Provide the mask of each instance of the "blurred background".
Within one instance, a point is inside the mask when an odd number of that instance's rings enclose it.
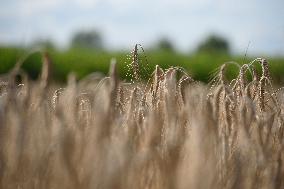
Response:
[[[30,54],[23,67],[33,78],[37,77],[41,67],[41,58],[40,53],[31,53],[38,49],[44,50],[48,52],[54,65],[54,78],[59,81],[65,81],[66,75],[72,71],[80,78],[92,72],[98,71],[107,73],[110,60],[113,56],[118,60],[121,78],[127,78],[127,66],[131,61],[129,55],[136,44],[141,44],[144,50],[140,48],[141,64],[151,70],[157,63],[165,68],[172,66],[183,66],[196,79],[206,82],[210,79],[210,75],[218,66],[227,61],[235,61],[241,63],[246,63],[257,57],[267,58],[271,65],[271,69],[275,81],[284,84],[284,0],[278,0],[182,0],[12,0],[6,1],[0,0],[0,73],[7,73],[20,58],[27,54]],[[234,73],[230,73],[232,78]]]

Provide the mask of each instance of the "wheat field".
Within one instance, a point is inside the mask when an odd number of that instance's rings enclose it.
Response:
[[[115,59],[111,61],[108,78],[95,73],[79,81],[71,74],[66,85],[58,88],[50,82],[52,64],[47,54],[43,54],[42,75],[35,81],[31,81],[22,69],[19,61],[11,72],[2,76],[0,82],[0,187],[4,189],[145,189],[238,189],[256,188],[257,189],[284,188],[284,143],[283,88],[275,89],[269,70],[269,61],[259,58],[242,65],[231,62],[224,64],[216,73],[209,84],[203,84],[194,80],[184,69],[174,67],[164,70],[157,66],[147,83],[140,79],[139,71],[141,67],[137,57],[137,45],[133,52],[131,67],[134,78],[133,82],[121,81],[118,76]],[[226,80],[225,73],[229,66],[237,66],[240,72],[237,77],[230,81]]]

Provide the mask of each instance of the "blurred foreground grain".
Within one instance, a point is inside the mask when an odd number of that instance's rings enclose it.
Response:
[[[132,63],[135,76],[133,84],[119,81],[115,60],[111,62],[109,77],[93,74],[77,82],[73,75],[69,76],[67,85],[63,88],[56,89],[49,83],[52,64],[47,54],[43,54],[42,76],[35,82],[30,81],[21,69],[20,63],[8,74],[1,78],[0,85],[0,187],[4,189],[13,189],[17,188],[28,189],[36,188],[57,189],[113,188],[117,189],[136,188],[146,189],[187,188],[198,189],[241,188],[284,188],[283,113],[283,91],[273,89],[269,69],[269,63],[264,59],[257,59],[239,67],[239,76],[228,82],[224,76],[229,63],[222,65],[208,87],[196,81],[180,68],[161,69],[158,65],[147,83],[139,82],[139,64],[134,57]],[[257,71],[256,66],[261,68],[261,72]]]

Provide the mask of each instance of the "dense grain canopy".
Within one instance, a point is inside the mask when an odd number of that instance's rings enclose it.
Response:
[[[18,68],[0,80],[0,187],[5,189],[14,188],[52,188],[56,189],[99,188],[154,188],[193,188],[284,188],[283,115],[283,92],[273,89],[269,71],[269,63],[264,59],[258,59],[239,67],[239,75],[231,81],[226,80],[224,76],[228,64],[223,65],[208,87],[194,80],[182,69],[174,67],[164,70],[157,66],[149,81],[144,83],[139,81],[139,67],[136,57],[138,52],[134,49],[132,67],[135,78],[133,83],[119,81],[115,60],[112,61],[108,78],[94,75],[77,82],[74,75],[70,75],[66,86],[59,88],[49,83],[51,63],[47,54],[43,55],[43,73],[37,81],[30,81]],[[20,84],[13,78],[17,75],[23,77]],[[263,70],[259,74],[256,67],[260,65]]]

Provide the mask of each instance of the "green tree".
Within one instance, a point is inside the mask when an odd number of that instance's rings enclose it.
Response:
[[[71,47],[74,48],[92,49],[96,49],[99,50],[103,49],[103,41],[101,36],[100,33],[94,30],[89,30],[91,31],[80,31],[76,33],[73,37],[71,41]]]
[[[31,45],[32,48],[39,48],[47,50],[56,49],[55,45],[54,45],[53,41],[52,41],[48,39],[38,39],[34,41],[33,41]]]
[[[211,35],[208,37],[198,46],[197,51],[198,52],[215,53],[225,53],[229,54],[230,53],[230,49],[228,41],[226,39],[216,35]]]
[[[171,41],[166,38],[163,38],[159,40],[156,45],[156,49],[165,51],[169,51],[171,52],[175,51],[174,47]]]

